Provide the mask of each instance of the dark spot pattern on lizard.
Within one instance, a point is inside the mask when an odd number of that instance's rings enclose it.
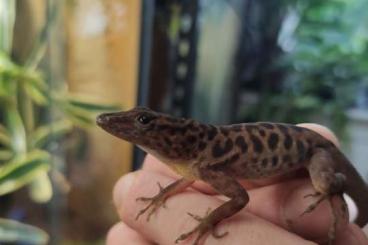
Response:
[[[199,131],[199,129],[197,125],[196,126],[196,121],[192,120],[185,126],[187,127],[189,131],[195,132]]]
[[[182,127],[178,127],[175,129],[179,131],[177,132],[180,132],[183,136],[185,134],[188,129],[187,127],[183,126]]]
[[[211,141],[212,140],[213,140],[218,133],[217,128],[215,126],[211,125],[210,125],[208,130],[207,139]]]
[[[171,146],[172,144],[171,140],[167,137],[165,137],[163,138],[167,146]]]
[[[264,148],[261,140],[257,137],[255,135],[251,134],[250,136],[250,140],[252,141],[253,148],[255,152],[260,153],[262,153],[263,149]]]
[[[216,158],[222,157],[222,156],[231,151],[233,147],[233,143],[231,139],[228,138],[224,144],[223,148],[221,145],[221,141],[219,140],[218,139],[212,149],[212,156]]]
[[[279,140],[279,138],[278,134],[274,133],[271,133],[269,137],[268,138],[268,146],[272,151],[275,150],[278,144]]]
[[[222,127],[221,126],[220,131],[224,136],[228,136],[229,134],[229,130],[226,128]]]
[[[242,153],[246,153],[248,149],[248,145],[245,141],[244,137],[239,135],[235,140],[235,144],[241,149]]]
[[[265,158],[263,159],[261,164],[263,168],[266,168],[268,164],[268,160],[269,159]]]
[[[272,157],[272,166],[275,167],[277,166],[278,162],[278,158],[279,157],[276,156]]]
[[[170,136],[174,136],[176,133],[176,132],[175,128],[171,127],[167,130],[167,131]]]
[[[202,151],[207,147],[207,143],[203,141],[200,141],[198,146],[198,150],[201,151]]]
[[[191,135],[187,136],[186,139],[187,143],[192,144],[194,144],[196,142],[197,138],[195,136]]]
[[[266,135],[265,130],[261,129],[259,131],[260,136],[265,137]]]
[[[301,140],[297,140],[296,145],[297,145],[297,149],[299,158],[299,161],[301,161],[305,160],[306,153],[304,145],[302,141]]]
[[[285,149],[289,150],[291,147],[293,143],[292,137],[288,134],[285,134],[284,137],[285,137],[284,140],[284,145]]]
[[[257,166],[258,167],[257,163],[258,165],[258,158],[254,157],[251,159],[251,162],[255,165],[253,166]]]

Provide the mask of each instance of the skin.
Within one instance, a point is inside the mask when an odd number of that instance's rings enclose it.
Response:
[[[228,231],[221,231],[215,227],[219,222],[239,212],[248,203],[250,194],[233,178],[257,179],[283,173],[290,172],[292,167],[295,168],[296,160],[303,162],[308,160],[309,164],[303,164],[309,171],[314,189],[319,192],[318,199],[306,207],[307,213],[314,210],[322,200],[328,198],[333,211],[333,232],[329,231],[329,238],[335,238],[335,229],[339,229],[339,224],[346,219],[346,210],[338,194],[345,179],[344,175],[336,171],[334,167],[333,161],[339,163],[338,167],[347,160],[343,157],[332,143],[310,130],[306,130],[285,125],[294,143],[292,148],[285,153],[285,148],[280,147],[277,140],[287,136],[276,130],[266,130],[278,128],[278,125],[265,124],[262,129],[263,123],[252,126],[252,133],[246,128],[249,134],[241,134],[242,141],[246,135],[246,142],[252,147],[256,154],[249,153],[241,158],[251,162],[251,156],[267,156],[280,158],[282,154],[288,154],[289,158],[282,163],[281,168],[275,168],[275,164],[268,164],[256,165],[256,169],[249,165],[239,165],[239,151],[232,150],[233,142],[243,151],[243,144],[238,145],[239,130],[231,128],[219,128],[226,137],[219,139],[224,140],[223,144],[218,146],[218,139],[210,146],[212,156],[206,147],[200,147],[202,151],[187,152],[188,156],[182,154],[186,147],[181,151],[176,150],[168,152],[159,145],[156,139],[157,146],[149,142],[138,142],[143,138],[154,139],[158,136],[149,136],[150,131],[145,130],[140,137],[135,136],[136,130],[129,127],[136,121],[125,122],[135,117],[123,114],[123,116],[113,117],[108,116],[108,131],[124,139],[128,136],[128,140],[138,144],[144,149],[162,160],[167,164],[172,160],[171,167],[186,178],[169,185],[164,189],[160,186],[160,193],[152,198],[137,198],[141,201],[148,201],[150,204],[139,212],[137,218],[151,208],[147,217],[147,221],[153,213],[157,214],[167,198],[180,192],[191,185],[195,179],[204,180],[218,191],[231,199],[223,204],[212,207],[213,211],[202,217],[190,213],[190,215],[200,223],[192,230],[179,236],[176,241],[189,240],[193,233],[198,233],[194,245],[210,230],[214,238],[223,238]],[[268,149],[256,147],[260,139],[265,146],[264,138],[252,139],[254,132],[265,128],[268,138]],[[295,229],[295,219],[283,215],[286,225]],[[284,189],[279,189],[278,196],[285,196]],[[127,133],[121,137],[121,130],[129,132],[133,130],[134,134]],[[180,122],[180,127],[183,123],[187,125],[196,124],[188,121]],[[200,163],[192,164],[194,159],[201,159]],[[276,142],[270,140],[273,133],[276,137]],[[174,134],[176,142],[180,141]],[[229,161],[232,165],[233,169],[229,167]],[[115,120],[111,126],[111,119]],[[116,117],[119,121],[116,125]],[[248,217],[251,221],[254,217]],[[118,130],[114,128],[117,124]],[[284,165],[289,162],[293,164]],[[257,137],[262,136],[261,132]],[[133,113],[138,112],[133,109]],[[196,150],[198,148],[190,148]]]
[[[229,223],[236,229],[223,239],[231,240],[228,244],[253,244],[257,245],[266,244],[294,244],[296,237],[299,244],[316,244],[317,240],[325,240],[331,218],[328,205],[324,205],[319,207],[307,217],[299,218],[298,216],[310,202],[301,197],[312,189],[310,182],[307,178],[296,180],[300,176],[296,175],[284,179],[266,183],[254,183],[243,182],[242,186],[253,186],[249,192],[251,197],[250,208],[241,211],[243,216],[240,220],[229,219],[228,223],[219,225],[225,229],[229,229]],[[167,201],[167,209],[160,212],[148,223],[145,219],[135,220],[136,213],[141,209],[133,200],[137,197],[144,195],[153,195],[157,193],[157,189],[152,185],[151,181],[156,182],[169,183],[177,178],[165,165],[149,155],[145,160],[142,170],[127,174],[116,183],[113,194],[113,199],[121,221],[112,227],[107,235],[106,244],[111,245],[131,244],[138,245],[153,245],[153,241],[161,245],[172,244],[172,240],[179,234],[183,222],[187,222],[189,228],[197,222],[184,215],[184,221],[176,219],[191,209],[197,210],[197,207],[189,206],[188,203],[194,203],[205,210],[208,204],[216,206],[220,198],[209,187],[202,183],[196,183],[193,190],[197,195],[187,196],[184,203],[176,194]],[[334,245],[342,245],[346,244],[357,245],[368,245],[368,240],[357,225],[345,223],[340,229]],[[286,211],[289,218],[295,217],[298,222],[294,228],[287,226],[284,215]],[[203,244],[221,244],[222,240],[214,240],[209,238]],[[252,228],[248,223],[249,216],[257,221]],[[261,234],[267,231],[271,236],[257,236],[253,234]],[[278,198],[280,189],[284,191],[283,199]],[[264,204],[263,199],[270,201],[269,205]],[[269,209],[269,206],[279,206],[279,209],[273,208]],[[321,224],[317,229],[314,224]],[[256,238],[251,240],[252,235]],[[166,236],[173,233],[171,237]]]

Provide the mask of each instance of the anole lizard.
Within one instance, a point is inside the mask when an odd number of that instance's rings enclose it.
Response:
[[[151,208],[147,219],[163,204],[167,198],[187,188],[196,180],[201,180],[209,184],[218,192],[231,199],[203,217],[195,215],[190,215],[200,222],[194,229],[179,236],[176,242],[186,239],[193,234],[197,233],[194,245],[198,244],[200,240],[207,232],[211,232],[214,237],[221,238],[228,233],[218,234],[215,229],[216,225],[223,220],[232,216],[245,207],[249,200],[247,191],[238,183],[237,179],[255,179],[280,175],[301,168],[307,168],[311,181],[318,197],[317,201],[307,208],[305,213],[313,211],[322,200],[329,199],[335,218],[329,234],[330,242],[334,239],[337,215],[331,201],[332,195],[341,195],[344,191],[355,200],[359,210],[359,215],[355,222],[361,227],[368,222],[368,187],[349,161],[334,144],[312,130],[288,124],[264,122],[216,126],[201,123],[195,120],[179,118],[153,111],[147,108],[139,107],[124,112],[101,114],[97,119],[97,124],[111,134],[135,144],[148,153],[153,155],[183,177],[164,188],[160,187],[160,191],[155,197],[141,197],[136,200],[148,201],[149,205],[138,213],[137,218]]]

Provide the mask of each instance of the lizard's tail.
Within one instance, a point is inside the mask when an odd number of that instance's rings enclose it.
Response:
[[[338,165],[342,167],[342,172],[346,175],[347,179],[345,190],[346,194],[347,194],[353,199],[356,204],[358,208],[358,216],[355,223],[361,227],[368,223],[368,187],[361,176],[347,158],[337,148],[336,151],[333,155],[335,160]]]

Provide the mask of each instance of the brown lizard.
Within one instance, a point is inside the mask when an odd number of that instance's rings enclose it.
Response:
[[[203,217],[189,214],[200,222],[194,229],[179,236],[176,242],[184,240],[193,234],[197,233],[194,245],[198,244],[200,239],[209,231],[216,239],[224,236],[228,233],[218,234],[215,230],[216,224],[240,211],[249,201],[247,191],[238,183],[237,179],[254,179],[280,175],[301,168],[307,168],[311,181],[318,197],[317,201],[308,207],[305,213],[311,212],[325,199],[329,200],[334,216],[334,223],[331,227],[329,234],[330,243],[334,238],[337,221],[337,213],[331,199],[332,195],[341,195],[344,191],[356,201],[359,211],[359,215],[355,222],[362,227],[368,222],[368,187],[349,161],[334,144],[317,133],[308,129],[288,124],[264,122],[216,126],[201,123],[195,120],[189,119],[177,118],[141,107],[124,112],[101,114],[97,119],[97,124],[109,133],[127,141],[134,143],[146,152],[153,155],[183,177],[164,188],[160,187],[160,191],[155,197],[141,197],[136,200],[149,201],[148,205],[137,214],[137,218],[151,208],[147,216],[147,220],[160,206],[164,205],[166,199],[190,186],[196,180],[201,180],[209,184],[218,192],[231,199]]]

